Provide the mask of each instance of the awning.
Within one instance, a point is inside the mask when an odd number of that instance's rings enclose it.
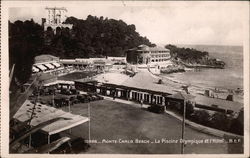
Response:
[[[57,68],[61,66],[60,64],[55,62],[56,63],[50,63],[53,65],[57,67]]]
[[[41,64],[39,65],[35,65],[36,67],[43,71],[46,70],[47,70],[47,68]]]
[[[51,64],[47,63],[48,64],[43,64],[50,69],[54,69],[56,67]]]
[[[39,69],[33,66],[32,67],[32,72],[39,72]]]
[[[42,104],[38,103],[36,106],[35,110],[35,114],[31,122],[30,126],[35,126],[49,120],[60,117],[63,118],[69,118],[66,120],[59,120],[46,126],[43,128],[41,130],[49,135],[55,134],[69,129],[89,121],[89,118],[78,115],[71,114],[71,113]],[[24,122],[30,119],[32,108],[35,106],[28,100],[27,99],[14,116],[14,118],[21,122]]]

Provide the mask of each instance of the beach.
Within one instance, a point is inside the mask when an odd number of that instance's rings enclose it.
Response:
[[[182,45],[183,47],[187,47],[196,49],[202,51],[207,51],[209,52],[209,56],[220,59],[226,63],[225,68],[223,69],[200,69],[200,71],[190,71],[183,73],[177,73],[169,75],[164,75],[178,80],[183,80],[183,82],[199,85],[210,87],[216,87],[226,89],[230,89],[243,88],[243,47],[239,46],[216,46],[210,45],[212,46],[206,45]]]

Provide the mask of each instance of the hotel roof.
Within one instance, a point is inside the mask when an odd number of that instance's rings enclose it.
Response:
[[[41,54],[43,55],[36,56],[35,59],[35,63],[39,63],[51,61],[58,61],[59,59],[60,58],[47,54]]]
[[[154,51],[152,52],[157,51],[170,51],[170,50],[159,46],[151,47],[150,47],[146,45],[142,44],[143,45],[140,45],[131,49],[128,50],[133,51]]]
[[[158,46],[154,47],[150,47],[150,51],[169,51],[171,50],[161,47]]]

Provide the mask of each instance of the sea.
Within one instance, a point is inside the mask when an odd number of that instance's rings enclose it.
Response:
[[[234,90],[238,88],[243,89],[243,46],[227,46],[205,45],[177,45],[178,47],[193,48],[201,51],[205,51],[209,52],[209,56],[214,57],[220,59],[226,63],[225,69],[201,69],[197,71],[192,70],[180,73],[166,74],[162,75],[167,77],[185,84],[190,85],[202,87],[214,88],[225,89],[232,89]]]

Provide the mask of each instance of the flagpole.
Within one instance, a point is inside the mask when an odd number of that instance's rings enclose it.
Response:
[[[185,131],[185,121],[186,107],[186,101],[184,97],[183,111],[183,115],[182,130],[182,139],[181,150],[181,154],[184,154],[184,149],[185,145],[183,139],[184,141]]]
[[[68,100],[68,107],[69,113],[71,113],[71,109],[70,105],[71,103],[69,99]],[[71,127],[69,130],[70,135],[72,132]]]
[[[88,102],[88,110],[89,124],[89,143],[91,139],[90,130],[90,119],[91,121],[90,114],[90,99]]]

